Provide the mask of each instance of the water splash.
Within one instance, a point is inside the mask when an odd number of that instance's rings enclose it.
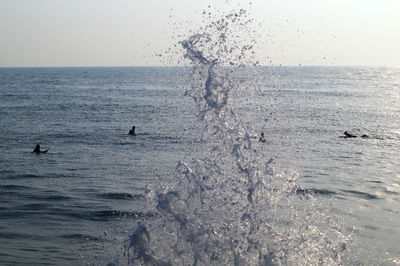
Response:
[[[275,170],[272,158],[260,156],[267,147],[259,143],[253,129],[242,122],[230,104],[230,97],[241,85],[237,77],[238,72],[246,70],[254,59],[251,42],[255,39],[249,38],[249,44],[237,37],[240,32],[247,30],[252,21],[245,10],[239,10],[209,24],[203,31],[193,35],[180,43],[185,51],[185,57],[192,63],[192,70],[186,95],[192,98],[198,111],[198,116],[204,123],[202,141],[208,146],[208,151],[203,158],[194,159],[189,162],[179,162],[176,168],[177,178],[169,187],[149,189],[147,193],[149,199],[154,201],[159,214],[156,218],[140,223],[126,243],[126,253],[129,263],[137,265],[265,265],[278,264],[301,265],[324,264],[340,264],[348,249],[347,236],[342,232],[341,225],[322,211],[312,194],[299,195],[296,183],[297,174]]]

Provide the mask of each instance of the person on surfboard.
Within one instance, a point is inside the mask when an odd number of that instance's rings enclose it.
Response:
[[[349,133],[346,131],[344,132],[344,136],[339,136],[342,138],[357,138],[357,136]],[[365,135],[360,136],[360,138],[369,138],[369,136],[364,134]]]
[[[48,150],[42,151],[40,149],[40,144],[37,144],[34,150],[32,151],[35,153],[39,153],[37,154],[42,153],[47,153]]]
[[[358,136],[349,133],[346,131],[344,132],[345,138],[355,138]]]

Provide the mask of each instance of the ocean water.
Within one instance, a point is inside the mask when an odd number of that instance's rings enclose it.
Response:
[[[120,68],[0,68],[0,150],[0,265],[28,264],[56,265],[156,264],[161,262],[175,264],[260,264],[259,257],[262,252],[266,264],[292,264],[292,258],[313,258],[312,264],[395,264],[400,262],[399,236],[400,200],[400,107],[399,69],[388,68],[336,67],[267,67],[239,68],[230,74],[241,84],[230,96],[227,105],[235,116],[223,121],[240,129],[230,132],[242,136],[239,140],[230,135],[233,144],[214,137],[228,132],[214,129],[221,121],[209,116],[207,108],[199,104],[186,91],[191,68],[165,67],[128,67]],[[251,200],[243,185],[250,186],[235,169],[240,162],[248,178],[256,172],[258,183],[265,178],[265,191],[256,186]],[[368,134],[369,138],[339,139],[345,130],[357,135]],[[231,152],[237,140],[245,143],[239,157]],[[48,154],[35,154],[31,151],[38,142]],[[154,187],[158,188],[156,204],[149,199]],[[261,144],[257,138],[262,131],[268,140]],[[127,134],[132,125],[136,126],[136,137]],[[174,201],[175,192],[187,195]],[[216,162],[224,162],[223,167],[213,168]],[[223,178],[227,172],[231,173],[230,179]],[[212,179],[225,181],[208,183]],[[254,244],[257,237],[263,240]],[[245,205],[241,196],[248,200]]]
[[[27,68],[23,69],[1,69],[1,185],[0,264],[82,264],[96,262],[96,257],[104,254],[104,245],[125,238],[123,230],[128,230],[134,221],[156,215],[152,208],[145,204],[144,189],[146,185],[168,179],[175,171],[176,158],[183,157],[190,152],[195,139],[190,136],[184,138],[184,131],[191,127],[193,114],[188,107],[189,101],[182,97],[177,86],[182,85],[182,69],[164,68]],[[32,149],[39,142],[43,149],[49,149],[48,154],[33,154]],[[136,137],[127,134],[132,125],[136,125]],[[110,252],[105,258],[113,260]]]
[[[248,28],[252,23],[244,9],[213,21],[181,42],[172,53],[180,53],[189,67],[7,68],[0,69],[0,215],[0,265],[324,265],[395,265],[400,263],[399,235],[400,199],[400,122],[400,68],[338,67],[261,67],[255,57],[256,32]],[[359,136],[366,134],[368,138],[342,138],[344,130]],[[36,143],[50,151],[40,154],[32,153]],[[136,136],[127,135],[133,124],[136,128]],[[207,20],[214,19],[210,12],[203,12]],[[265,142],[258,141],[262,131],[266,138]]]

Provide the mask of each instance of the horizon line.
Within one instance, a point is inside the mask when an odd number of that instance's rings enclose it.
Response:
[[[49,65],[50,66],[0,66],[0,69],[11,68],[132,68],[136,67],[141,68],[154,68],[183,67],[190,67],[193,65],[108,65],[110,66],[104,65],[95,65],[79,66],[75,65],[67,66],[57,65],[53,66]],[[298,68],[305,67],[303,68],[312,67],[343,68],[345,67],[354,68],[400,68],[400,66],[370,65],[304,65],[298,64],[300,65],[243,65],[246,67],[300,67]],[[220,65],[226,67],[240,67],[235,65],[234,66],[226,65]]]

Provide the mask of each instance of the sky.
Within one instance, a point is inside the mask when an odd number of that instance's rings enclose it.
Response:
[[[201,26],[203,18],[202,10],[212,10],[216,17],[222,13],[245,8],[256,23],[259,39],[259,45],[256,55],[264,65],[382,66],[400,67],[400,19],[398,15],[400,8],[399,0],[219,0],[198,0],[194,1],[182,0],[0,0],[0,67],[85,66],[141,66],[171,64],[179,64],[173,60],[160,60],[159,54],[163,53]]]

